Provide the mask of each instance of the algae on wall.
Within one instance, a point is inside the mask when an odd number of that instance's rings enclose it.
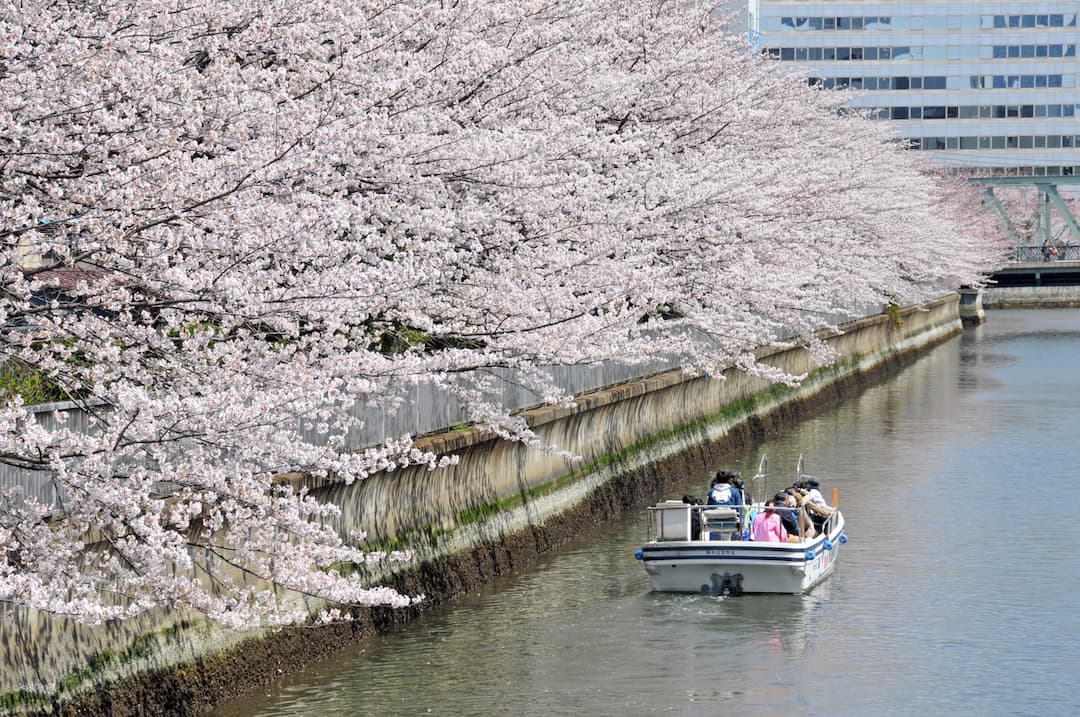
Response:
[[[848,323],[841,334],[829,338],[841,357],[834,365],[813,367],[805,349],[762,351],[762,355],[791,373],[809,374],[800,387],[777,386],[736,372],[720,377],[690,377],[674,371],[580,396],[576,408],[548,407],[525,413],[544,442],[558,442],[584,458],[581,463],[519,444],[497,441],[470,429],[458,429],[425,439],[427,447],[457,453],[464,459],[452,470],[432,473],[424,469],[406,469],[348,486],[329,485],[315,491],[342,506],[341,531],[365,530],[372,534],[375,548],[415,547],[422,558],[436,561],[494,544],[515,545],[515,536],[539,531],[580,506],[618,477],[691,450],[703,442],[720,440],[733,426],[792,402],[803,401],[854,376],[872,371],[899,355],[920,350],[960,331],[956,295],[903,310],[901,327],[886,313]],[[47,700],[72,698],[83,688],[181,665],[194,666],[213,655],[215,665],[231,659],[242,662],[251,635],[241,635],[180,616],[157,615],[154,619],[96,628],[75,627],[62,619],[16,611],[17,619],[0,623],[0,640],[5,645],[4,668],[0,672],[0,709],[19,711]],[[429,585],[411,582],[437,602]],[[530,539],[528,550],[543,549]],[[253,639],[280,640],[280,634]],[[318,655],[330,648],[312,648]]]

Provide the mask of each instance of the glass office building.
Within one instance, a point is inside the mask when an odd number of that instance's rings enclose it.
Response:
[[[828,88],[852,88],[860,91],[850,105],[870,109],[876,117],[893,120],[919,151],[933,152],[933,159],[946,166],[980,169],[979,173],[1033,176],[1080,175],[1080,82],[1076,47],[1080,42],[1080,2],[1027,2],[933,1],[902,3],[858,1],[822,2],[810,0],[749,0],[748,17],[752,38],[768,54],[801,70],[813,82]]]

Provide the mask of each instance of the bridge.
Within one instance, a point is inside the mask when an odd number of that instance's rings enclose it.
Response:
[[[1018,249],[1031,247],[1020,247],[1021,240],[1015,224],[994,192],[994,187],[1034,187],[1037,192],[1036,209],[1032,237],[1038,249],[1055,243],[1062,244],[1074,243],[1080,245],[1080,225],[1057,190],[1059,185],[1076,186],[1080,187],[1080,176],[1031,176],[1029,177],[990,177],[970,178],[969,182],[984,187],[983,196],[984,203],[997,215],[1008,235]],[[1052,234],[1052,218],[1053,210],[1057,210],[1058,215],[1070,233],[1066,242],[1061,242],[1059,237]],[[1018,261],[1029,257],[1018,256]]]
[[[990,309],[1007,308],[1080,308],[1080,258],[1063,260],[1037,261],[1017,261],[1009,264],[990,275],[991,282],[974,300],[964,296],[965,292],[961,291],[962,297],[970,303],[976,301],[983,307]],[[1080,253],[1080,246],[1066,247],[1074,252]],[[1018,247],[1018,249],[1029,249],[1035,247]],[[965,309],[962,301],[961,312]]]
[[[1061,251],[1071,258],[1060,260],[1019,260],[1004,267],[993,274],[993,278],[997,286],[1003,287],[1024,286],[1028,287],[1080,285],[1080,246],[1069,246],[1062,248],[1068,251]],[[1042,251],[1040,247],[1023,247],[1017,247],[1018,252],[1032,250]]]
[[[1015,247],[1014,261],[991,274],[992,283],[984,292],[979,303],[989,308],[1032,307],[1080,307],[1080,225],[1058,190],[1059,185],[1080,188],[1080,176],[1031,176],[1026,177],[1000,177],[970,178],[969,182],[983,187],[983,202],[998,218]],[[1024,239],[1006,208],[995,194],[993,189],[1003,187],[1033,187],[1036,191],[1035,213],[1024,220],[1030,228],[1030,238]],[[969,304],[976,300],[965,296]]]

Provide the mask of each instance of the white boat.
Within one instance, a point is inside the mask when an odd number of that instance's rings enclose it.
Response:
[[[797,536],[789,542],[763,542],[750,540],[748,528],[750,516],[765,508],[767,458],[763,455],[759,469],[748,488],[753,495],[761,498],[746,506],[728,507],[693,505],[683,501],[665,501],[649,508],[649,540],[635,555],[650,576],[654,591],[730,595],[746,593],[804,594],[829,577],[835,569],[841,545],[847,542],[844,517],[837,507],[837,490],[833,491],[833,510],[815,536],[804,538]],[[812,478],[802,474],[803,459],[800,455],[795,481]]]

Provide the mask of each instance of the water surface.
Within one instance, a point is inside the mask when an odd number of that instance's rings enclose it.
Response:
[[[1072,552],[1080,536],[1077,482],[1080,464],[1080,310],[988,311],[988,322],[933,350],[898,374],[768,440],[734,463],[745,475],[753,474],[759,451],[767,451],[777,484],[805,451],[808,470],[822,477],[824,494],[838,486],[850,536],[833,577],[809,595],[725,598],[655,594],[634,554],[645,534],[645,510],[599,528],[523,574],[511,576],[394,636],[379,638],[223,708],[215,715],[514,715],[520,717],[583,715],[1056,715],[1080,714],[1080,643],[1073,628],[1080,585],[1080,563]],[[670,496],[705,492],[705,471]]]

